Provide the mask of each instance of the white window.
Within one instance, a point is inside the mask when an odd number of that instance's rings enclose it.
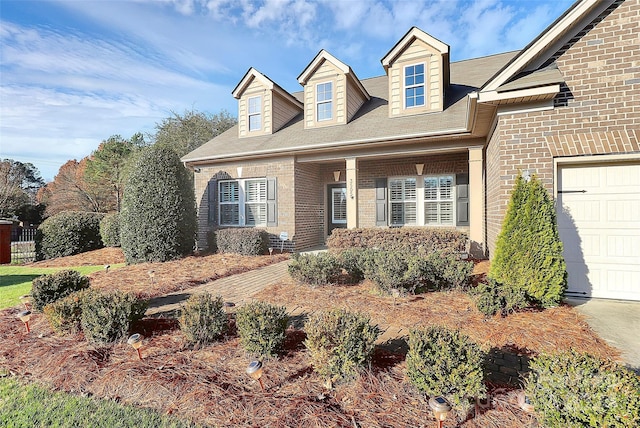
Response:
[[[327,83],[316,84],[316,109],[317,121],[331,120],[333,117],[332,86],[332,82],[325,82]]]
[[[414,225],[433,225],[455,226],[455,180],[454,175],[440,175],[442,176],[406,177],[396,177],[388,179],[389,209],[390,226]]]
[[[262,109],[261,106],[261,96],[253,97],[248,99],[248,115],[249,131],[258,131],[262,129],[261,116]]]
[[[432,176],[424,177],[424,198],[425,224],[430,225],[454,225],[454,179],[453,175],[446,175],[444,176]]]
[[[424,64],[416,64],[414,65],[406,66],[404,69],[404,86],[405,108],[411,108],[425,105],[425,68]]]
[[[417,203],[416,178],[391,178],[389,182],[390,215],[391,225],[413,225],[417,224]]]
[[[219,224],[222,226],[265,226],[267,222],[267,190],[266,179],[245,179],[243,180],[229,180],[219,182]]]
[[[346,192],[346,188],[332,188],[332,224],[346,224],[347,222]]]

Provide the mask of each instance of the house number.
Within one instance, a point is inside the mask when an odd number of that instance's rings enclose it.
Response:
[[[353,179],[350,179],[349,184],[350,199],[354,199]]]

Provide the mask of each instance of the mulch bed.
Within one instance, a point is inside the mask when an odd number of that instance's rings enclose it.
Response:
[[[174,319],[144,319],[134,328],[145,336],[141,361],[130,346],[121,343],[108,347],[97,347],[86,342],[81,334],[69,337],[56,337],[42,315],[36,313],[30,323],[33,332],[27,334],[23,325],[15,316],[20,307],[0,311],[0,371],[8,372],[27,382],[35,382],[73,393],[113,399],[120,402],[151,408],[210,426],[271,427],[429,427],[435,424],[425,396],[413,388],[406,379],[404,356],[378,347],[370,369],[352,382],[338,385],[332,390],[326,390],[310,364],[303,346],[304,331],[289,328],[284,354],[265,363],[264,390],[244,373],[251,356],[245,354],[233,329],[218,343],[198,349],[188,347]],[[374,322],[407,330],[418,325],[441,324],[460,329],[485,348],[507,348],[532,355],[544,351],[574,348],[600,356],[615,356],[619,354],[592,332],[582,317],[570,307],[563,306],[542,312],[530,311],[488,319],[479,314],[465,294],[458,292],[432,293],[396,299],[377,296],[370,291],[370,284],[313,288],[286,281],[262,291],[255,297],[278,304],[315,310],[340,306],[370,314]],[[273,262],[268,256],[251,259],[227,255],[192,257],[177,262],[131,266],[92,274],[92,286],[120,288],[151,295],[190,286],[204,279]],[[467,421],[446,420],[444,427],[537,427],[536,417],[521,411],[516,402],[516,391],[512,388],[489,384],[489,405]],[[148,270],[154,270],[153,282]]]

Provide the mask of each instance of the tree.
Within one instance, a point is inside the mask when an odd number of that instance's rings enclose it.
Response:
[[[136,135],[130,140],[125,140],[119,135],[114,135],[102,142],[98,148],[87,161],[86,176],[87,181],[95,185],[107,185],[112,189],[112,193],[115,200],[116,211],[120,212],[121,204],[122,191],[126,173],[127,165],[135,148],[134,144],[130,141],[136,138]]]
[[[508,287],[525,292],[528,299],[545,307],[556,306],[561,300],[567,285],[566,265],[562,254],[563,246],[559,237],[554,203],[541,182],[535,175],[528,181],[518,174],[501,231],[497,239],[495,254],[490,267],[489,277]]]
[[[45,184],[37,168],[32,163],[24,163],[10,159],[3,159],[0,163],[0,217],[10,218],[15,216],[19,217],[21,213],[29,211],[29,206],[37,206],[36,196],[39,189]]]
[[[172,116],[164,119],[156,127],[155,140],[156,144],[172,148],[179,156],[183,156],[235,125],[238,121],[225,110],[222,110],[216,114],[205,113],[192,110],[187,110],[181,115],[172,111]]]
[[[127,263],[153,262],[173,260],[191,253],[195,244],[196,224],[196,207],[191,176],[181,162],[176,152],[162,145],[155,145],[145,149],[137,156],[128,175],[124,190],[122,210],[120,216],[121,244]]]

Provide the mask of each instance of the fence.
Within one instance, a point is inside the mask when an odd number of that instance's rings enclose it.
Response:
[[[25,263],[35,261],[35,237],[37,229],[35,228],[17,228],[12,231],[11,242],[11,263]]]

